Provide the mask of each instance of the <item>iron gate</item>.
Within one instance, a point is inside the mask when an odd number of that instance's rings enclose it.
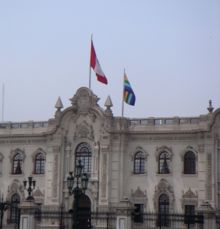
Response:
[[[134,229],[156,229],[154,228],[162,229],[166,228],[179,229],[202,228],[204,219],[203,220],[203,215],[199,215],[195,214],[194,215],[174,214],[145,213],[141,214],[138,216],[128,212],[127,216],[131,218],[131,228]],[[64,229],[68,229],[72,228],[73,218],[73,213],[70,211],[68,212],[60,210],[61,211],[37,211],[35,214],[37,225],[37,229],[41,224],[46,225],[56,225],[56,228]],[[111,229],[116,229],[117,219],[117,212],[91,212],[91,218],[87,222],[84,220],[88,220],[88,215],[84,216],[82,212],[78,221],[83,223],[79,228],[88,229],[102,228]]]

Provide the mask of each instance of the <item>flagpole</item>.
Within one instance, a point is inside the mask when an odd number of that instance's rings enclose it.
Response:
[[[4,104],[5,100],[4,102],[5,98],[5,87],[3,82],[2,87],[2,122],[4,122]]]
[[[122,86],[123,84],[122,93],[122,117],[124,117],[124,78],[125,74],[125,70],[124,68],[124,73],[122,79],[123,77]]]
[[[124,109],[124,82],[125,68],[124,70],[124,74],[122,78],[122,117],[120,118],[119,129],[120,127],[119,132],[119,146],[120,158],[122,162],[123,160],[123,144],[124,140],[123,135],[123,129],[122,124],[123,126]],[[119,189],[122,189],[121,185],[123,184],[123,173],[120,173],[120,179],[119,177],[120,182],[119,185]],[[123,171],[123,163],[122,163],[118,166],[120,166],[120,170]],[[121,194],[120,197],[121,198],[122,198]]]
[[[92,39],[92,35],[91,33],[90,47],[90,54],[89,67],[89,88],[91,91],[91,49]]]

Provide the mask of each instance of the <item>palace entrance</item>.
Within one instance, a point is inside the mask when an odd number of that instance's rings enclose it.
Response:
[[[78,205],[78,216],[79,224],[78,224],[80,229],[90,229],[91,227],[91,202],[89,198],[85,194],[81,194],[83,195],[80,195]]]

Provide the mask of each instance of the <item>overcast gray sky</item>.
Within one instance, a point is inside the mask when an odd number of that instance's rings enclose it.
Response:
[[[212,99],[214,108],[220,107],[220,0],[214,0],[96,0],[77,0],[0,0],[0,83],[5,85],[5,104],[4,121],[46,120],[53,117],[55,110],[54,106],[59,95],[65,107],[71,105],[69,100],[80,86],[88,86],[89,74],[90,38],[92,33],[95,48],[100,63],[109,81],[107,86],[96,81],[95,73],[92,73],[92,90],[100,99],[99,103],[102,107],[109,94],[114,105],[113,112],[116,116],[121,115],[121,109],[123,70],[126,69],[128,78],[136,95],[136,107],[125,105],[125,116],[142,118],[152,116],[156,117],[171,116],[195,116],[207,113],[208,100]]]

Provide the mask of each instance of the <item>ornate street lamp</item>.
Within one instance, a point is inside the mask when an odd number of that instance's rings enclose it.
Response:
[[[8,209],[9,205],[10,205],[8,201],[4,201],[3,194],[0,198],[0,229],[4,228],[3,227],[3,220],[4,212]]]
[[[79,161],[78,159],[78,164],[76,165],[75,172],[74,176],[73,177],[73,172],[69,172],[69,176],[67,178],[67,185],[69,192],[70,195],[74,195],[73,215],[73,229],[79,229],[79,214],[78,210],[79,206],[79,200],[80,196],[84,194],[87,189],[88,185],[89,178],[87,173],[83,173],[83,166],[80,159]]]
[[[35,200],[34,199],[34,197],[32,195],[33,190],[34,190],[36,185],[36,181],[30,176],[29,178],[28,176],[28,181],[26,180],[23,181],[24,186],[25,190],[27,190],[28,194],[28,198],[27,196],[26,200],[31,201]],[[28,183],[28,188],[27,186]]]

